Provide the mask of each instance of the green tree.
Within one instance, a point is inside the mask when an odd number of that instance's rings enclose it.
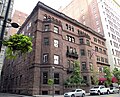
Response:
[[[114,68],[113,73],[113,75],[117,78],[118,82],[119,85],[120,83],[120,70],[117,69],[119,68]]]
[[[93,85],[98,85],[99,81],[98,80],[97,74],[98,76],[98,72],[93,71],[92,79],[91,80]]]
[[[98,85],[98,84],[99,80],[98,82],[98,77],[97,77],[99,73],[98,72],[97,70],[93,68],[93,65],[91,65],[90,70],[92,74],[91,77],[91,84],[94,85]]]
[[[66,85],[68,85],[72,84],[77,85],[81,84],[83,80],[82,79],[80,71],[80,67],[79,62],[75,61],[74,64],[73,72],[71,76],[70,75],[70,79],[69,77],[65,82]]]
[[[4,40],[3,43],[4,46],[7,46],[6,56],[9,58],[15,58],[18,54],[19,53],[24,54],[28,52],[32,51],[32,43],[31,38],[22,34],[16,34],[12,36],[9,36],[11,37],[7,40]]]
[[[112,84],[111,79],[112,79],[112,75],[109,68],[108,67],[104,67],[104,70],[103,71],[105,75],[105,77],[107,80],[105,82],[105,86],[110,86]]]
[[[54,84],[54,80],[52,79],[48,79],[48,85],[52,85],[51,86]]]

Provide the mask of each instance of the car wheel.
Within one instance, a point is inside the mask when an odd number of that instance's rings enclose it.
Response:
[[[115,94],[114,90],[113,93],[114,94]]]
[[[119,95],[119,90],[118,93]]]
[[[98,93],[99,96],[101,94],[99,90]]]
[[[107,94],[110,94],[109,90],[108,89]]]
[[[91,92],[90,95],[93,95]]]
[[[85,94],[83,92],[82,97],[85,97]]]
[[[75,97],[74,93],[73,95],[72,93],[71,97]]]

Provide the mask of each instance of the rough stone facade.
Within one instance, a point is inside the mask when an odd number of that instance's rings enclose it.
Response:
[[[1,83],[1,90],[2,92],[6,92],[24,94],[30,95],[47,94],[52,94],[54,88],[54,93],[57,94],[62,94],[66,91],[64,87],[64,81],[72,74],[73,68],[73,62],[77,60],[80,64],[81,74],[84,80],[85,80],[85,84],[90,87],[93,83],[92,82],[92,78],[95,72],[97,72],[97,74],[96,74],[98,78],[104,76],[103,71],[99,70],[99,68],[103,68],[104,66],[108,66],[109,68],[109,65],[107,61],[108,56],[107,56],[105,44],[105,40],[102,35],[96,34],[96,32],[92,30],[92,29],[88,27],[83,25],[75,20],[47,6],[40,2],[38,2],[36,6],[18,32],[29,36],[33,38],[32,40],[33,44],[33,51],[25,55],[20,55],[15,59],[13,60],[5,59],[4,65],[2,70]],[[54,77],[54,87],[47,84],[48,79],[53,79]],[[98,56],[103,58],[103,60],[98,60]],[[96,39],[100,41],[96,41],[96,40]]]

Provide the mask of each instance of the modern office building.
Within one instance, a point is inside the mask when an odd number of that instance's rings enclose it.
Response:
[[[4,92],[17,93],[21,94],[36,95],[42,94],[43,95],[52,94],[53,88],[49,85],[48,84],[48,79],[54,79],[54,93],[57,94],[63,94],[65,91],[64,82],[65,82],[67,78],[69,78],[73,71],[75,61],[78,61],[80,66],[81,75],[87,88],[83,87],[87,92],[93,83],[93,77],[96,76],[96,79],[102,78],[104,77],[103,68],[106,67],[111,67],[108,63],[108,58],[107,49],[105,46],[105,38],[100,34],[96,32],[90,28],[84,25],[69,17],[64,14],[53,9],[40,2],[38,2],[36,6],[26,20],[19,30],[18,33],[23,33],[21,34],[27,35],[33,38],[32,40],[33,44],[33,48],[32,52],[26,54],[26,56],[20,55],[15,59],[11,60],[7,59],[5,59],[5,63],[4,63],[1,75],[2,75],[1,80],[1,90]]]
[[[112,71],[115,67],[119,69],[120,69],[120,7],[116,0],[73,0],[70,4],[63,9],[61,9],[59,10],[72,18],[76,19],[76,20],[85,25],[91,28],[96,31],[96,32],[101,34],[104,35],[104,36],[106,40],[106,45],[108,50],[109,62]]]
[[[0,32],[1,34],[1,30],[2,28],[3,22],[5,15],[8,3],[8,0],[0,0]],[[4,45],[1,49],[0,56],[0,73],[1,75],[1,70],[2,68],[5,55],[4,52],[5,54],[5,48]],[[12,13],[14,0],[11,0],[11,3],[8,16],[8,22],[12,21],[11,20],[11,17]],[[5,38],[9,37],[8,30],[9,28],[6,26],[4,37]],[[9,25],[8,23],[7,25]]]
[[[26,19],[28,15],[27,14],[17,10],[15,10],[12,17],[12,21],[10,22],[19,24],[20,27],[24,22]],[[9,34],[12,35],[16,33],[17,33],[17,32],[19,28],[15,28],[11,27],[9,31]]]
[[[3,8],[3,0],[0,0],[0,16]]]

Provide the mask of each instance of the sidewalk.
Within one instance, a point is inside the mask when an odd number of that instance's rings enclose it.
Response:
[[[34,95],[36,96],[32,96],[35,97],[53,97],[53,95]],[[54,95],[54,97],[65,97],[62,95]]]
[[[17,94],[4,93],[0,93],[0,97],[53,97],[53,95],[40,95],[30,96]],[[62,95],[54,95],[54,97],[65,97]]]
[[[53,95],[38,95],[30,96],[24,95],[14,94],[4,93],[0,93],[0,97],[53,97]],[[64,97],[64,95],[54,95],[54,97]],[[90,95],[88,94],[90,93],[86,93],[86,96]]]
[[[53,95],[34,95],[36,96],[32,96],[35,97],[53,97]],[[54,95],[54,97],[64,97],[64,95]],[[88,93],[86,93],[86,96],[91,95]]]

